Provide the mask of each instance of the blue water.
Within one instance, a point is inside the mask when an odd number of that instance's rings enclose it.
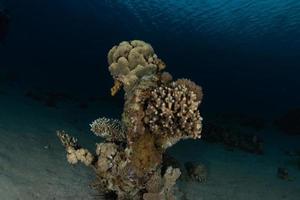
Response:
[[[112,99],[108,97],[113,81],[109,74],[106,55],[112,46],[124,40],[139,39],[151,43],[159,57],[167,63],[167,70],[176,78],[188,77],[203,87],[204,97],[200,110],[205,130],[215,119],[224,137],[223,143],[227,143],[222,127],[233,124],[227,134],[239,132],[254,135],[263,140],[264,155],[249,154],[232,148],[223,149],[223,145],[207,143],[205,139],[197,141],[184,141],[172,148],[171,152],[182,162],[195,160],[207,165],[209,174],[207,184],[183,184],[183,189],[189,192],[190,199],[273,199],[298,200],[300,174],[295,162],[300,156],[286,155],[287,151],[292,154],[299,150],[299,136],[290,136],[275,128],[273,119],[290,108],[300,107],[300,0],[0,0],[0,9],[8,9],[11,21],[9,33],[4,42],[0,41],[0,199],[69,199],[88,199],[86,195],[90,192],[87,186],[91,179],[91,175],[77,167],[71,167],[67,164],[64,151],[55,134],[55,130],[63,129],[77,137],[83,146],[92,149],[99,138],[91,136],[88,124],[99,116],[118,118],[122,115],[122,93]],[[260,115],[267,118],[267,127],[260,131],[239,129],[242,122],[251,123],[235,112],[255,114],[253,123],[260,123]],[[278,166],[288,168],[290,181],[277,179]],[[24,96],[27,91],[37,91],[37,98],[31,95],[36,101]],[[224,111],[233,111],[233,115],[212,115]],[[47,95],[59,96],[57,102],[51,102]],[[238,136],[234,139],[247,140],[251,138]],[[95,101],[88,100],[89,96],[97,97]],[[7,88],[5,80],[12,81]]]
[[[300,96],[297,92],[300,88],[300,23],[300,2],[296,0],[145,0],[45,0],[29,0],[25,1],[15,0],[0,0],[0,6],[10,9],[12,20],[10,34],[7,39],[5,47],[0,47],[0,66],[7,71],[15,71],[21,79],[22,84],[76,91],[80,93],[92,93],[107,94],[112,81],[107,70],[106,57],[107,51],[115,44],[123,40],[140,39],[147,41],[153,45],[157,53],[168,65],[168,69],[176,78],[183,77],[191,78],[203,86],[205,94],[204,107],[208,110],[238,110],[245,109],[263,112],[270,112],[283,110],[290,106],[299,106]]]

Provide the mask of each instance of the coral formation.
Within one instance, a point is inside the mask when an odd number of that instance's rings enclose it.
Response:
[[[200,138],[201,128],[201,117],[199,112],[198,107],[201,101],[194,91],[190,89],[183,84],[180,84],[176,82],[173,82],[166,86],[161,86],[152,90],[148,99],[146,103],[146,107],[144,119],[144,123],[148,126],[150,131],[155,135],[159,137],[163,141],[161,145],[164,149],[172,145],[177,141],[183,138]],[[199,94],[201,90],[197,88]]]
[[[83,163],[87,166],[89,166],[95,158],[94,157],[87,149],[81,148],[77,142],[77,139],[68,135],[68,134],[63,131],[57,131],[57,134],[60,139],[62,143],[65,147],[67,152],[67,159],[70,164],[75,164],[79,161]]]
[[[232,151],[235,147],[239,149],[250,153],[259,154],[259,155],[264,153],[263,148],[263,142],[257,135],[251,134],[246,134],[241,131],[241,130],[230,127],[223,126],[213,122],[208,122],[210,123],[207,123],[203,130],[203,136],[204,141],[215,143],[219,143],[224,144],[227,149]]]
[[[124,128],[122,124],[119,120],[102,117],[94,121],[90,124],[91,130],[96,136],[99,136],[104,138],[108,141],[115,142],[122,142],[126,141],[126,137]]]
[[[192,162],[186,162],[185,165],[186,170],[188,175],[191,180],[199,182],[206,182],[207,180],[208,175],[208,171],[206,166],[202,164],[196,164]]]
[[[163,163],[165,150],[180,140],[189,138],[196,139],[201,138],[202,120],[198,108],[202,100],[202,88],[186,78],[175,81],[168,72],[163,71],[166,66],[162,60],[158,58],[150,44],[138,40],[134,40],[129,42],[125,41],[113,47],[108,54],[109,70],[114,80],[114,85],[111,89],[111,96],[115,95],[122,87],[125,92],[125,103],[121,121],[107,118],[99,118],[90,124],[92,133],[105,139],[104,143],[97,143],[95,153],[91,154],[88,150],[81,148],[76,139],[62,131],[58,131],[58,136],[66,149],[69,164],[75,164],[79,161],[94,169],[97,177],[93,186],[102,193],[113,194],[120,200],[171,200],[175,199],[173,189],[181,173],[180,169],[167,163]]]

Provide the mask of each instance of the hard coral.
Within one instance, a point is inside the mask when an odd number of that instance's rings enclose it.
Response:
[[[162,154],[159,149],[155,146],[155,143],[154,136],[148,133],[146,133],[138,140],[133,144],[132,149],[132,155],[131,160],[136,169],[141,175],[154,169],[160,164],[161,164],[162,158]]]
[[[91,124],[91,130],[96,135],[104,138],[105,142],[96,145],[96,151],[94,155],[79,146],[76,139],[60,131],[58,135],[67,151],[68,160],[72,165],[80,161],[94,169],[97,176],[94,187],[102,193],[114,193],[119,200],[170,200],[174,199],[173,188],[181,173],[179,168],[174,168],[163,162],[163,155],[167,147],[171,146],[181,139],[190,138],[201,138],[202,120],[198,108],[202,98],[202,89],[193,82],[183,78],[172,82],[172,77],[168,72],[164,72],[165,64],[158,58],[150,44],[137,40],[122,42],[111,49],[108,54],[109,70],[115,82],[110,94],[115,95],[122,87],[125,92],[125,103],[121,121],[105,118],[99,118]]]
[[[153,49],[151,45],[142,41],[138,40],[134,40],[130,42],[121,42],[119,45],[115,46],[109,51],[108,56],[109,70],[115,81],[119,81],[118,84],[123,83],[125,91],[129,90],[138,83],[143,76],[156,74],[157,72],[162,70],[165,68],[165,64],[158,58]],[[116,93],[116,89],[120,89],[120,86],[115,86],[113,91],[114,95]]]
[[[88,150],[80,147],[77,142],[77,139],[68,135],[68,134],[63,131],[58,131],[57,134],[61,141],[65,147],[67,152],[67,159],[70,164],[75,164],[79,161],[83,163],[87,166],[88,166],[92,163],[95,158]]]
[[[124,128],[122,124],[119,120],[102,117],[94,121],[90,124],[91,130],[95,135],[105,138],[107,141],[118,142],[122,142],[126,141],[126,137]]]
[[[194,88],[188,87],[184,84],[180,84],[177,82],[173,82],[165,86],[161,86],[152,90],[149,99],[147,99],[145,113],[144,122],[149,128],[149,129],[153,134],[163,138],[174,139],[172,143],[177,139],[186,138],[200,138],[201,129],[202,127],[201,123],[202,119],[198,110],[198,107],[201,102],[202,96],[201,90],[195,86]]]

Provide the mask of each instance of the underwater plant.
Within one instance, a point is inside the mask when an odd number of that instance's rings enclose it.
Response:
[[[163,61],[158,58],[150,44],[139,40],[125,41],[113,47],[108,54],[109,71],[114,80],[114,85],[111,90],[111,95],[115,95],[122,87],[125,92],[125,100],[124,109],[121,120],[107,118],[103,117],[96,120],[90,124],[92,132],[96,135],[104,138],[105,142],[96,144],[96,150],[94,154],[80,146],[76,139],[63,131],[58,131],[57,134],[67,151],[67,159],[70,164],[81,162],[94,169],[96,176],[94,187],[102,193],[115,194],[117,199],[122,200],[128,199],[133,200],[174,200],[173,188],[181,173],[179,168],[169,166],[162,170],[163,164],[163,156],[166,150],[180,140],[189,138],[196,139],[201,138],[202,120],[198,108],[202,100],[202,88],[191,81],[186,79],[173,80],[172,76],[164,70],[166,66]]]

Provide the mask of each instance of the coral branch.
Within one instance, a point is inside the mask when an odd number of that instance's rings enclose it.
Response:
[[[122,142],[126,141],[126,138],[125,129],[122,124],[119,120],[111,119],[103,117],[94,121],[90,124],[91,130],[95,135],[105,138],[107,141],[118,142]]]

